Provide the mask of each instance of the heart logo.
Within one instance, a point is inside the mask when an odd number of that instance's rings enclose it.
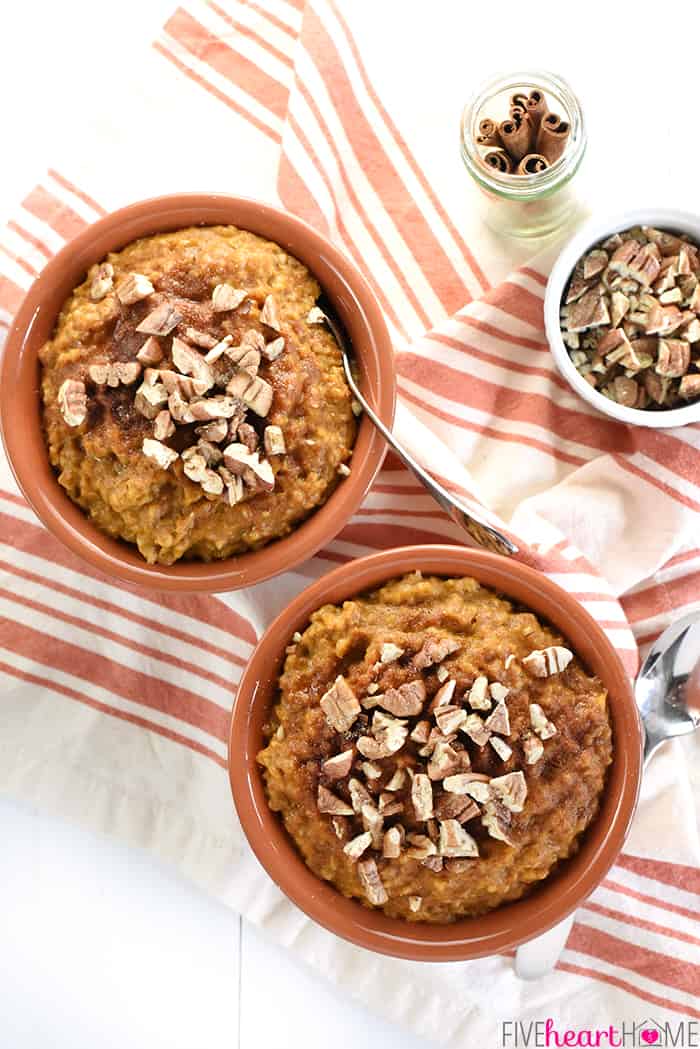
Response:
[[[658,1041],[659,1037],[659,1033],[657,1030],[649,1029],[645,1029],[641,1031],[641,1037],[643,1042],[649,1045],[653,1045]]]

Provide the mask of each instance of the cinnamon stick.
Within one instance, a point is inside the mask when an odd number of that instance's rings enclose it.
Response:
[[[549,163],[546,157],[540,154],[534,153],[530,153],[523,157],[519,163],[515,172],[516,175],[527,175],[540,173],[549,167]]]
[[[484,163],[488,166],[503,174],[513,174],[513,163],[508,153],[502,149],[488,151],[483,158]]]
[[[537,134],[542,118],[547,114],[547,107],[545,98],[543,92],[536,88],[531,90],[530,94],[527,100],[526,107],[532,123],[535,135]]]
[[[532,135],[532,127],[529,115],[525,112],[522,117],[516,116],[502,122],[499,126],[500,135],[505,148],[515,163],[519,162],[530,150]]]
[[[486,147],[492,147],[502,148],[503,144],[499,131],[497,123],[489,118],[483,118],[479,124],[479,133],[476,139],[477,144]]]
[[[553,113],[548,113],[542,118],[536,138],[535,146],[537,153],[542,154],[551,165],[562,155],[566,147],[570,131],[570,124]]]

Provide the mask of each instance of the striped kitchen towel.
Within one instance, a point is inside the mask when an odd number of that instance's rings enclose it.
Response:
[[[0,332],[7,328],[27,286],[52,254],[86,224],[128,201],[177,190],[215,190],[268,199],[309,220],[342,247],[370,279],[392,328],[399,387],[396,433],[419,459],[451,486],[488,506],[529,548],[527,558],[584,602],[615,642],[632,675],[640,653],[673,619],[700,606],[700,427],[656,433],[607,421],[574,396],[555,369],[543,334],[542,297],[552,250],[531,260],[527,248],[494,239],[470,210],[454,136],[457,109],[445,110],[446,62],[427,58],[426,26],[417,4],[402,5],[400,44],[389,57],[385,43],[397,6],[333,0],[190,0],[173,14],[135,75],[130,102],[91,116],[87,103],[74,137],[0,230]],[[233,815],[225,769],[227,728],[236,682],[258,636],[292,595],[331,566],[383,547],[412,542],[462,541],[463,537],[391,454],[364,504],[333,542],[299,569],[247,591],[218,597],[154,595],[121,586],[94,572],[47,534],[20,495],[3,460],[0,481],[0,788],[151,850],[279,938],[344,990],[424,1036],[455,1046],[495,1045],[497,1021],[555,1018],[559,1027],[600,1027],[652,1017],[662,1025],[700,1019],[700,898],[697,747],[692,741],[665,747],[650,767],[631,838],[609,877],[580,911],[556,971],[536,987],[518,982],[509,956],[460,965],[422,966],[368,955],[321,931],[282,897],[253,859]],[[153,128],[162,142],[177,142],[181,127],[194,125],[212,149],[152,150]],[[125,166],[123,156],[147,159]]]

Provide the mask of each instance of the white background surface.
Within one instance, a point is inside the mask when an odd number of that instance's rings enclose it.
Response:
[[[417,1049],[418,1043],[344,1000],[240,919],[140,853],[96,837],[14,803],[0,802],[0,1049],[257,1049],[326,1049],[331,1038],[334,1049],[380,1045],[388,1049]],[[43,0],[0,4],[0,96],[2,108],[2,174],[0,182],[0,218],[43,174],[53,136],[60,132],[67,114],[72,122],[80,120],[81,99],[95,90],[114,100],[124,71],[123,57],[127,49],[137,57],[175,5],[175,0],[122,0],[117,7],[79,0],[51,4]]]

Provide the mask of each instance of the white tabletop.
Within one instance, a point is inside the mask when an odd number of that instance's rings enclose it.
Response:
[[[335,1049],[348,1049],[359,1044],[411,1049],[417,1044],[341,997],[240,919],[140,853],[84,832],[12,802],[0,802],[0,1046],[4,1049],[196,1049],[219,1047],[250,1049],[326,1049],[331,1030]],[[66,113],[79,111],[80,97],[121,75],[118,64],[135,40],[147,42],[175,5],[174,0],[120,0],[120,17],[89,0],[69,0],[69,4],[49,4],[38,0],[4,6],[0,15],[0,90],[2,99],[3,173],[0,189],[0,219],[42,176],[52,137],[62,132]]]

